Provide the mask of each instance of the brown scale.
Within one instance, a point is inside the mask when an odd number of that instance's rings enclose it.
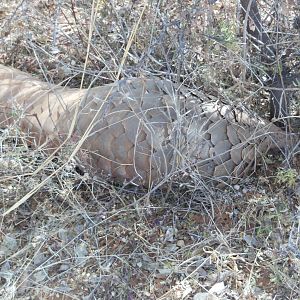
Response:
[[[95,117],[92,128],[83,144],[82,149],[88,151],[92,170],[112,176],[121,181],[131,181],[137,184],[147,185],[158,182],[173,171],[186,169],[190,167],[195,168],[206,178],[234,182],[254,170],[257,159],[271,148],[285,145],[284,133],[271,123],[239,109],[219,103],[206,103],[194,96],[186,96],[176,91],[174,86],[170,81],[153,78],[149,79],[139,78],[121,80],[109,85],[82,90],[51,85],[35,79],[31,76],[17,70],[0,65],[0,124],[13,123],[19,115],[21,128],[35,137],[38,144],[48,141],[57,145],[67,136],[78,104],[79,110],[73,135],[78,139],[82,137]]]

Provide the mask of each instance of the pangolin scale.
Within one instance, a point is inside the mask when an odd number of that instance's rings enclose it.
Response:
[[[60,144],[68,134],[77,106],[79,107],[72,139],[78,140],[84,135],[93,120],[92,127],[81,148],[88,153],[88,164],[97,172],[106,174],[116,179],[149,186],[160,181],[170,174],[180,170],[195,169],[205,178],[212,178],[218,181],[233,182],[254,170],[257,159],[271,148],[282,144],[283,132],[273,124],[241,109],[220,103],[206,103],[194,96],[185,96],[169,81],[156,78],[136,78],[120,80],[112,84],[86,89],[78,89],[52,85],[38,80],[27,74],[12,68],[0,65],[0,127],[19,120],[22,130],[34,136],[38,145],[50,140],[54,146]]]

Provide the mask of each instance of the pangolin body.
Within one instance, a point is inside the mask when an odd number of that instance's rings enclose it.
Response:
[[[271,123],[240,109],[220,103],[204,103],[195,97],[184,97],[169,80],[137,78],[121,80],[108,85],[86,89],[76,89],[52,85],[38,80],[27,74],[14,69],[0,65],[0,126],[19,119],[21,128],[31,133],[39,144],[48,140],[59,144],[67,136],[78,104],[79,108],[72,137],[78,140],[82,137],[86,138],[81,149],[88,152],[89,162],[93,169],[123,181],[131,181],[137,184],[147,185],[158,182],[175,171],[194,168],[205,178],[228,181],[240,178],[255,168],[256,160],[270,148],[280,142],[281,130]]]

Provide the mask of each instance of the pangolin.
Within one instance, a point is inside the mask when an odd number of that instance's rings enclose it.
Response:
[[[284,133],[273,124],[243,109],[217,102],[211,103],[203,101],[195,96],[185,96],[170,81],[157,78],[130,78],[117,81],[112,84],[86,89],[69,88],[46,83],[18,70],[0,65],[0,126],[19,120],[21,129],[31,134],[39,144],[49,141],[58,146],[67,135],[74,117],[76,121],[72,137],[75,141],[85,136],[81,149],[88,154],[88,163],[96,172],[106,174],[117,180],[147,186],[157,183],[169,175],[192,169],[196,170],[204,178],[227,182],[235,181],[254,170],[257,160],[271,148],[282,145],[284,140]]]

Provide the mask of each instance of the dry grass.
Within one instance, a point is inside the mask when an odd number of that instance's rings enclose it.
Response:
[[[85,169],[79,170],[77,158],[66,164],[71,149],[67,146],[46,166],[36,171],[50,157],[45,150],[28,144],[28,136],[21,134],[16,124],[0,132],[0,192],[2,213],[51,175],[55,173],[43,186],[17,209],[1,219],[0,266],[0,299],[238,299],[300,299],[300,221],[299,160],[294,156],[294,173],[276,172],[281,162],[272,158],[269,168],[235,186],[220,190],[206,186],[195,172],[186,183],[176,182],[168,189],[158,189],[149,194],[141,189],[130,189],[109,183],[107,179],[91,177]],[[265,115],[268,95],[254,79],[258,71],[264,71],[255,58],[255,50],[242,44],[236,4],[226,1],[219,1],[212,5],[190,2],[185,5],[166,1],[157,6],[154,2],[145,9],[142,1],[96,1],[94,10],[84,1],[54,1],[2,1],[0,5],[0,63],[11,65],[56,83],[65,82],[72,86],[88,85],[97,75],[97,85],[113,81],[119,76],[136,76],[153,74],[185,83],[191,89],[200,87],[209,97],[236,103],[243,102]],[[288,15],[282,10],[284,24],[280,47],[293,50],[300,46],[297,33],[291,26],[295,11],[292,6]],[[293,95],[293,110],[297,112],[297,90]],[[267,12],[268,4],[261,3]],[[292,185],[293,173],[297,180]]]

